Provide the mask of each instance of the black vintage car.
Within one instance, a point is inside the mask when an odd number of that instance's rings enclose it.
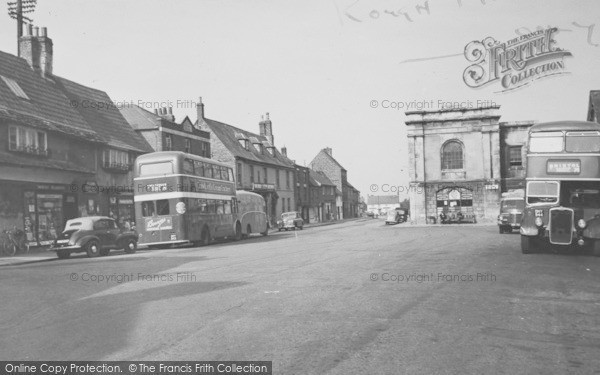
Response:
[[[137,236],[136,232],[118,226],[115,220],[108,217],[96,216],[91,217],[84,217],[68,220],[62,233],[49,250],[56,252],[58,257],[62,259],[69,258],[71,253],[86,252],[89,257],[96,257],[102,255],[108,255],[111,249],[124,249],[126,253],[134,253],[137,248]]]

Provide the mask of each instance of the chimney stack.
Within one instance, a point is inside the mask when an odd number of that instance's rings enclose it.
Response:
[[[326,147],[324,150],[328,155],[332,156],[332,149],[330,147]]]
[[[159,116],[164,119],[171,122],[175,122],[175,118],[172,111],[172,107],[163,107],[158,110],[158,112]]]
[[[205,118],[204,105],[202,101],[202,97],[199,97],[199,101],[196,105],[197,114],[197,118],[196,127],[200,129],[205,130],[207,129]]]
[[[274,144],[274,138],[272,128],[272,123],[269,116],[269,115],[268,111],[263,119],[262,115],[259,124],[260,135],[266,137],[273,146]]]
[[[40,27],[34,27],[30,24],[27,26],[25,35],[19,38],[19,57],[25,59],[32,69],[43,77],[48,78],[52,76],[53,68],[53,42],[47,35],[47,28],[42,26],[40,34]]]
[[[281,152],[286,158],[287,156],[287,149],[285,146],[281,148]]]

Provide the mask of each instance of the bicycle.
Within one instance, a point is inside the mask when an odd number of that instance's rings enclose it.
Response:
[[[23,252],[22,251],[26,250],[27,254],[29,251],[29,247],[26,242],[25,233],[21,230],[15,227],[12,231],[4,229],[2,232],[2,238],[0,242],[1,249],[3,254],[9,256],[14,256],[17,251]]]

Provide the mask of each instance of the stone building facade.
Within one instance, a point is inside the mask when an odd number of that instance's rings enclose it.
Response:
[[[436,111],[420,111],[406,112],[407,115],[410,187],[409,193],[411,217],[414,223],[432,222],[438,219],[442,212],[451,217],[461,214],[466,221],[479,222],[490,222],[496,220],[499,210],[499,202],[502,191],[523,186],[524,154],[527,131],[532,122],[500,123],[499,106],[469,109],[448,109]]]

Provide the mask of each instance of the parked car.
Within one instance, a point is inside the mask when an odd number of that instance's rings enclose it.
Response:
[[[501,199],[500,209],[500,213],[498,216],[498,225],[500,234],[507,233],[511,233],[515,229],[519,229],[523,215],[525,204],[524,198],[520,197],[507,197]]]
[[[96,216],[91,217],[84,217],[68,220],[62,233],[55,241],[52,247],[48,251],[55,251],[60,259],[70,258],[71,253],[86,252],[89,257],[103,256],[108,255],[111,249],[124,249],[126,253],[134,253],[137,248],[137,232],[119,227],[116,221],[108,217]]]
[[[301,216],[298,212],[286,212],[281,214],[281,219],[277,223],[279,231],[286,230],[294,229],[298,229],[302,230],[304,222]]]
[[[367,211],[366,214],[367,218],[368,217],[374,218],[375,217],[375,213],[371,211]]]

